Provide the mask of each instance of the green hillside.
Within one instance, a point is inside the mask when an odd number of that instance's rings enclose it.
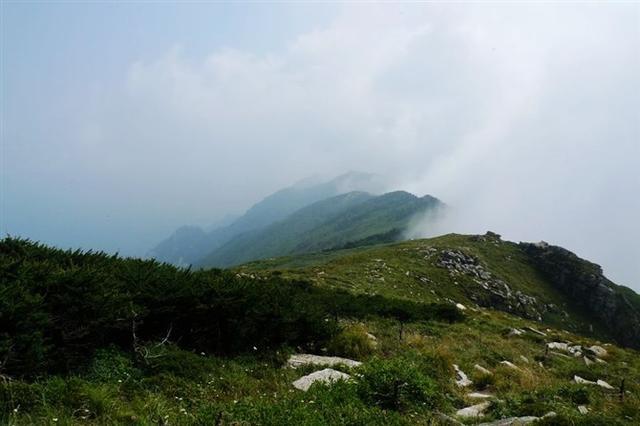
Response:
[[[507,243],[491,232],[483,236],[449,235],[437,238],[259,261],[230,270],[183,270],[166,264],[81,251],[61,251],[26,241],[7,238],[0,242],[0,425],[108,425],[431,425],[492,423],[496,424],[631,425],[640,423],[640,357],[637,351],[611,343],[614,339],[634,347],[633,336],[619,331],[633,327],[637,293],[606,281],[597,267],[556,246]],[[291,383],[324,366],[287,367],[287,358],[295,352],[347,357],[363,363],[350,368],[343,364],[331,367],[351,376],[332,385],[314,384],[305,393]],[[627,317],[625,325],[605,323],[616,316],[602,317],[580,288],[595,284],[610,287],[611,298],[593,300]],[[483,417],[463,417],[461,409],[485,401]],[[563,265],[564,279],[558,282],[552,265]],[[469,381],[462,383],[457,368],[467,374]]]
[[[400,229],[406,229],[411,219],[417,215],[430,209],[436,209],[443,206],[439,200],[429,196],[419,198],[404,191],[396,191],[375,197],[361,192],[348,193],[317,202],[262,230],[240,235],[221,247],[215,250],[199,262],[199,266],[208,267],[214,266],[221,267],[239,264],[251,260],[293,254],[313,252],[342,246],[350,242],[359,241]]]
[[[194,264],[208,254],[237,236],[259,230],[285,218],[296,211],[316,202],[341,194],[353,191],[364,191],[377,192],[380,188],[381,184],[378,177],[372,174],[357,172],[348,172],[327,181],[303,181],[286,188],[279,190],[256,203],[242,215],[231,222],[207,231],[198,227],[190,226],[181,227],[169,237],[150,250],[148,256],[162,262],[172,263],[178,266],[186,266]]]

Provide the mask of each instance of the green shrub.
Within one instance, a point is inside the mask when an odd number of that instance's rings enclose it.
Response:
[[[396,358],[391,360],[373,359],[360,367],[357,383],[360,397],[366,402],[385,409],[402,410],[413,405],[425,406],[429,408],[437,407],[440,402],[439,390],[435,382],[430,378],[424,375],[415,364],[405,358]]]
[[[358,359],[361,359],[370,355],[375,351],[375,342],[369,336],[365,327],[359,324],[354,324],[346,327],[338,334],[331,339],[327,346],[328,351],[332,354]]]

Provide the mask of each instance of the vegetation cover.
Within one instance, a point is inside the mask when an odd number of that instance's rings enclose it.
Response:
[[[154,262],[89,252],[57,250],[25,240],[9,238],[0,241],[0,424],[309,424],[446,424],[459,408],[475,403],[468,395],[473,390],[496,395],[482,421],[514,416],[542,416],[554,410],[553,424],[636,424],[640,416],[638,393],[640,362],[637,352],[597,341],[598,333],[584,333],[588,312],[562,323],[550,314],[544,327],[536,320],[473,303],[450,279],[446,268],[415,264],[414,248],[463,249],[483,260],[520,255],[518,246],[467,237],[448,238],[320,253],[312,256],[267,261],[231,270],[192,271]],[[349,356],[364,362],[359,368],[335,367],[351,375],[351,379],[326,386],[315,384],[306,393],[293,388],[290,383],[318,367],[285,368],[286,359],[294,352]],[[522,285],[540,284],[540,294],[561,303],[562,293],[523,265],[489,261],[492,270],[513,285],[513,277],[529,278]],[[582,358],[548,354],[545,343],[558,340],[579,343],[585,347],[599,343],[607,348],[606,362],[587,366]],[[473,383],[468,389],[457,386],[454,363],[468,373]],[[613,390],[574,381],[576,375],[590,381],[603,380],[613,385]],[[545,336],[530,332],[513,336],[510,329],[543,328]],[[488,376],[474,369],[476,363],[491,371]],[[576,406],[587,405],[589,413],[581,415]],[[504,360],[513,361],[517,370],[504,365]],[[479,419],[459,419],[473,424]],[[432,283],[420,281],[426,275]]]

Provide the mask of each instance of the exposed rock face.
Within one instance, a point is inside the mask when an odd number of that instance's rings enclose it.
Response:
[[[440,251],[437,265],[448,270],[450,275],[454,278],[461,275],[466,275],[477,285],[478,289],[468,288],[471,293],[469,297],[480,305],[490,307],[512,313],[529,319],[542,320],[541,312],[546,311],[546,306],[538,303],[535,297],[525,294],[520,291],[513,291],[509,284],[495,276],[489,271],[473,256],[467,254],[460,250],[445,249]]]
[[[330,384],[336,381],[341,380],[347,380],[351,377],[349,375],[336,370],[330,369],[324,369],[310,374],[302,377],[292,383],[294,387],[303,391],[307,391],[313,383],[317,382],[321,382],[326,384]]]
[[[469,386],[473,383],[464,372],[460,369],[458,365],[454,364],[453,366],[456,373],[456,383],[458,387],[465,387]]]
[[[579,306],[587,311],[610,331],[612,337],[620,344],[624,346],[640,349],[640,298],[630,290],[616,285],[605,277],[600,266],[581,259],[571,252],[560,247],[543,244],[522,243],[518,244],[530,258],[533,264],[551,283]]]

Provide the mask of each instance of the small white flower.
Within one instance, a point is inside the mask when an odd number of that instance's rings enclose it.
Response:
[[[118,383],[122,383],[122,380],[120,379],[117,380]]]
[[[256,346],[253,346],[253,350],[256,351],[258,350]]]
[[[206,355],[205,352],[201,352],[200,354],[201,356],[205,356]]]
[[[234,404],[238,404],[236,403],[239,401],[235,400],[233,402]]]
[[[53,418],[53,420],[52,418],[53,422],[57,422],[58,420],[58,418]]]

